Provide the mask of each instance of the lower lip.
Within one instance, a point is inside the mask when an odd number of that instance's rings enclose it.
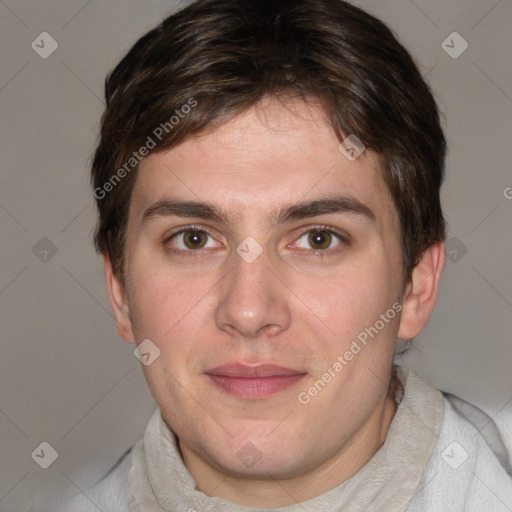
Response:
[[[228,393],[241,398],[254,399],[265,398],[285,390],[289,388],[304,378],[305,374],[294,374],[253,378],[233,377],[213,375],[208,375],[214,383]]]

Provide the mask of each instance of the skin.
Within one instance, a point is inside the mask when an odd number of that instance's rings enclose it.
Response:
[[[178,436],[183,459],[201,491],[244,506],[268,508],[284,506],[311,499],[352,477],[382,446],[396,409],[389,389],[396,338],[413,338],[423,329],[434,306],[444,262],[444,244],[431,245],[405,284],[403,278],[398,215],[379,171],[379,157],[368,149],[352,163],[338,150],[339,142],[318,105],[297,100],[279,101],[269,98],[212,131],[191,138],[170,150],[151,154],[141,163],[130,204],[126,248],[126,289],[116,278],[108,258],[104,258],[107,285],[120,336],[133,344],[148,338],[162,351],[159,358],[142,370],[166,422]],[[302,371],[308,375],[289,388],[262,400],[234,397],[212,383],[204,371],[228,362],[273,363]],[[292,203],[308,201],[335,195],[354,197],[373,211],[375,220],[356,213],[330,213],[280,224],[273,223],[272,212]],[[297,399],[347,350],[359,333],[371,326],[397,301],[404,307],[306,406]],[[152,204],[169,197],[212,203],[229,214],[229,223],[199,217],[153,216],[143,223],[142,216]],[[248,264],[235,250],[248,237],[254,238],[264,251],[255,261]],[[210,232],[198,240],[204,245],[199,250],[182,234],[168,240],[172,234],[190,225]],[[250,441],[262,458],[251,468],[242,464],[236,453]],[[319,244],[307,238],[318,225],[344,234],[345,242],[324,232]]]

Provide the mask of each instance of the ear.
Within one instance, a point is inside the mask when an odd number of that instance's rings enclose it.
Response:
[[[133,333],[132,325],[129,312],[129,308],[124,288],[117,277],[115,276],[111,262],[107,255],[103,255],[105,277],[111,304],[115,318],[117,331],[121,338],[130,343],[135,343],[135,337]]]
[[[445,262],[445,246],[444,242],[437,242],[429,247],[423,254],[420,261],[414,268],[405,293],[398,337],[404,339],[411,339],[418,335],[423,329],[427,323],[434,308],[437,299],[439,283]]]

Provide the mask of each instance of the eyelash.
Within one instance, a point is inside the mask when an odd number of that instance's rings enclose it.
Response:
[[[190,257],[199,257],[204,255],[204,249],[192,250],[186,250],[176,249],[169,247],[169,243],[173,238],[190,231],[196,231],[200,233],[204,233],[213,238],[215,237],[205,228],[193,225],[185,226],[165,237],[163,244],[170,252],[183,256]],[[318,225],[316,226],[312,226],[302,232],[301,233],[296,240],[300,240],[305,235],[313,231],[318,231],[331,234],[332,235],[339,240],[340,244],[338,247],[350,244],[347,236],[325,225]],[[338,254],[344,249],[342,248],[335,249],[318,249],[309,251],[306,249],[300,249],[306,251],[311,252],[313,257],[317,257],[322,258],[326,256]]]

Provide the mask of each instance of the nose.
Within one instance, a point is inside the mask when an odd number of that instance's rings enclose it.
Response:
[[[261,336],[274,336],[289,328],[291,319],[291,312],[289,306],[289,300],[290,292],[283,282],[283,276],[278,277],[279,273],[278,265],[271,266],[271,262],[265,251],[256,260],[250,264],[236,253],[233,256],[233,266],[221,283],[221,289],[219,301],[215,313],[215,320],[218,328],[235,337],[254,338]]]

